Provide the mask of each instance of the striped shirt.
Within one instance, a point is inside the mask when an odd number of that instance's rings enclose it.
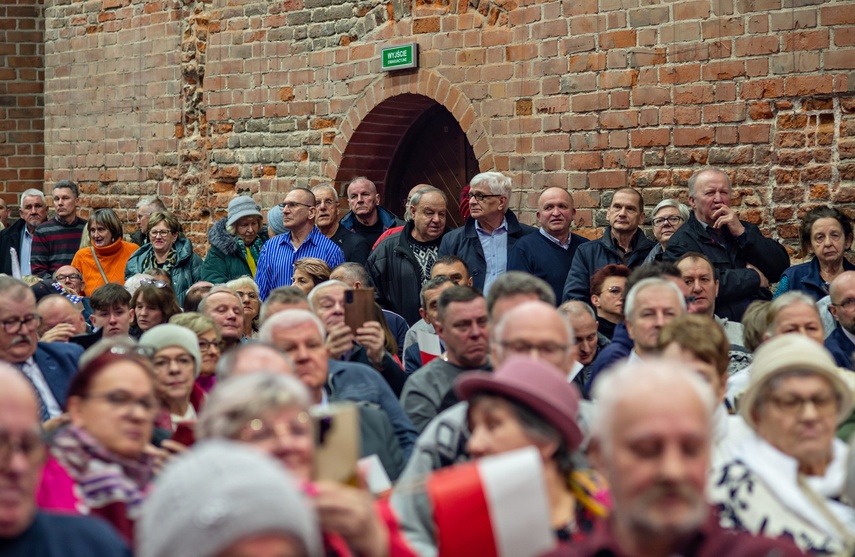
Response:
[[[293,265],[297,260],[307,257],[312,257],[324,260],[331,269],[345,261],[343,253],[339,246],[322,234],[318,228],[314,227],[303,243],[295,250],[291,240],[291,232],[276,236],[265,243],[260,253],[257,265],[256,281],[258,285],[261,301],[265,300],[271,291],[278,287],[291,285],[293,278]]]
[[[50,219],[38,226],[35,231],[33,236],[30,261],[32,274],[46,279],[55,271],[65,265],[70,265],[76,253],[80,248],[82,233],[87,221],[81,218],[77,217],[73,223],[69,225],[61,223],[55,218]]]

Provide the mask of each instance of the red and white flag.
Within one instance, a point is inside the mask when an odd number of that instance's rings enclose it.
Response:
[[[432,360],[438,357],[443,353],[438,335],[425,331],[419,330],[417,333],[417,341],[419,348],[421,358],[421,362],[423,366]]]
[[[535,448],[526,448],[515,451],[440,470],[431,475],[427,484],[428,496],[432,504],[437,532],[439,557],[534,557],[552,549],[556,542],[550,524],[550,517],[541,457]]]

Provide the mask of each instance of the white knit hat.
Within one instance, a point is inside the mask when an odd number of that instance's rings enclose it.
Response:
[[[164,348],[176,346],[184,349],[195,359],[195,376],[198,377],[201,369],[201,362],[202,358],[198,343],[198,337],[194,332],[187,328],[182,326],[171,324],[160,324],[145,332],[141,337],[139,341],[139,346],[149,347],[156,352]]]

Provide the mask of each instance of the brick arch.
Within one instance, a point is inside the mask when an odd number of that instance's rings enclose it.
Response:
[[[481,170],[492,169],[493,159],[488,137],[482,123],[477,117],[471,101],[454,85],[443,76],[427,70],[419,70],[414,74],[406,76],[381,76],[370,85],[359,99],[355,101],[343,118],[339,131],[331,147],[321,174],[338,183],[349,181],[354,175],[366,175],[377,184],[378,190],[383,191],[385,177],[400,142],[413,122],[429,108],[438,104],[443,106],[454,116],[472,147]]]

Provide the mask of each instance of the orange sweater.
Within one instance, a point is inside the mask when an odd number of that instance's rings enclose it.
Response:
[[[119,240],[110,245],[102,248],[93,246],[109,282],[123,285],[126,264],[130,256],[140,247],[135,244]],[[105,284],[94,258],[90,248],[83,248],[76,253],[70,265],[81,271],[85,282],[84,295],[89,296],[99,287]]]

